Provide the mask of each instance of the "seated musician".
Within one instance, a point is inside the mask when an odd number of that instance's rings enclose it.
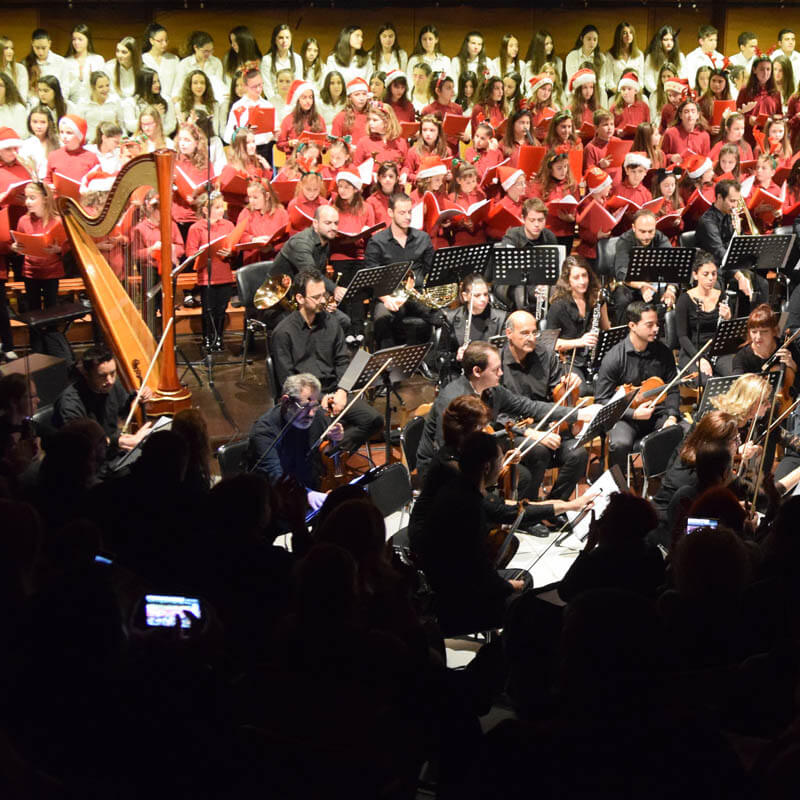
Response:
[[[496,570],[488,549],[488,523],[483,502],[488,487],[496,484],[502,461],[502,453],[495,437],[482,432],[475,432],[465,439],[458,461],[458,471],[433,497],[422,528],[415,540],[415,549],[437,599],[437,614],[444,636],[501,626],[507,603],[514,594],[532,586],[532,579],[525,570]]]
[[[615,311],[615,324],[620,325],[625,324],[625,312],[628,305],[635,300],[642,300],[646,303],[662,302],[668,309],[674,305],[677,295],[677,285],[668,285],[657,299],[657,288],[646,281],[625,282],[633,250],[643,248],[652,250],[672,247],[668,237],[656,229],[656,216],[650,209],[642,209],[634,215],[632,227],[618,238],[615,254],[614,269],[617,285],[613,293],[613,303]]]
[[[436,452],[443,445],[442,424],[442,415],[453,399],[465,395],[475,395],[483,398],[491,408],[493,420],[530,418],[541,419],[554,407],[552,403],[529,399],[499,384],[503,373],[501,355],[497,348],[484,341],[473,341],[466,347],[462,360],[463,374],[443,387],[426,419],[417,455],[417,464],[420,475],[424,476]],[[548,424],[564,417],[569,413],[569,409],[556,408],[548,419]],[[591,418],[591,413],[582,409],[571,418],[586,421]],[[523,486],[524,480],[520,479],[520,495],[525,496]]]
[[[461,360],[467,344],[471,341],[488,341],[492,337],[504,335],[505,328],[506,312],[491,306],[489,288],[484,278],[478,273],[471,273],[465,277],[461,284],[460,291],[461,304],[454,310],[444,311],[449,323],[449,329],[452,340],[451,349],[457,349],[457,360]],[[466,331],[468,317],[470,321],[470,330]],[[471,303],[471,318],[469,311]]]
[[[250,470],[261,474],[274,483],[284,475],[290,475],[297,479],[306,490],[309,507],[316,511],[326,499],[326,493],[319,491],[322,472],[321,454],[318,447],[309,452],[312,446],[324,432],[329,423],[324,413],[320,412],[321,383],[314,375],[306,373],[288,376],[283,384],[280,402],[256,420],[250,432],[248,458]],[[337,423],[328,434],[327,439],[334,445],[340,441],[344,432],[341,424]],[[290,425],[279,441],[275,444],[282,430],[291,421]]]
[[[653,305],[634,300],[627,308],[628,335],[608,352],[601,363],[597,380],[595,396],[598,403],[607,403],[621,385],[640,386],[647,378],[655,377],[667,384],[677,375],[672,352],[657,339],[659,330],[657,309]],[[609,433],[609,464],[619,466],[624,476],[627,466],[627,457],[642,437],[655,430],[678,423],[680,416],[678,387],[676,383],[670,390],[659,405],[654,405],[655,396],[635,408],[629,407]]]
[[[412,201],[407,195],[397,192],[389,198],[388,213],[391,225],[372,236],[365,247],[365,267],[377,267],[405,261],[413,262],[414,283],[417,290],[422,288],[424,279],[432,265],[434,249],[429,235],[423,231],[411,227],[411,215]],[[393,295],[379,297],[373,315],[376,346],[381,349],[401,344],[416,344],[429,340],[431,325],[441,323],[442,315],[425,307],[414,298],[403,299]],[[423,374],[429,372],[426,366],[421,366]]]
[[[324,276],[325,288],[337,304],[345,294],[345,287],[337,286],[325,275],[326,267],[330,259],[330,244],[335,239],[338,229],[339,213],[335,207],[323,204],[316,209],[312,225],[289,238],[274,259],[271,271],[272,276],[280,276],[283,287],[289,289],[293,277],[303,270],[316,270]],[[344,328],[349,327],[349,320],[337,310],[337,319]]]
[[[522,204],[522,217],[523,225],[509,228],[501,240],[500,246],[521,249],[557,245],[558,241],[554,233],[545,227],[547,214],[547,207],[541,198],[528,198]],[[499,285],[494,287],[493,291],[502,302],[508,306],[512,305],[518,308],[528,307],[535,302],[533,288],[529,288],[527,298],[525,298],[522,287],[518,287],[512,291],[512,287]]]
[[[795,397],[800,391],[800,384],[797,373],[797,366],[800,361],[800,350],[795,339],[788,347],[783,347],[779,337],[779,320],[777,314],[764,302],[758,306],[749,314],[747,324],[748,337],[745,345],[733,358],[733,374],[754,373],[761,373],[763,365],[770,359],[776,369],[783,365],[786,369],[786,376],[791,394]]]
[[[270,338],[274,369],[279,387],[283,385],[289,376],[310,372],[319,379],[324,393],[322,404],[325,411],[338,416],[348,403],[347,392],[338,386],[350,360],[342,328],[332,315],[324,310],[328,298],[322,274],[315,270],[303,270],[295,278],[292,291],[298,307],[280,322]],[[381,415],[360,398],[351,407],[341,421],[345,429],[340,444],[341,450],[353,452],[384,426]]]
[[[702,251],[697,253],[692,271],[692,287],[678,298],[676,305],[676,329],[680,350],[677,364],[681,369],[708,341],[714,338],[720,320],[731,320],[731,312],[725,293],[717,287],[717,267],[711,255]],[[722,357],[714,365],[710,359],[702,356],[693,369],[698,370],[703,384],[712,375],[724,375],[730,373],[729,358]]]
[[[593,394],[589,372],[591,355],[598,342],[600,329],[605,330],[610,328],[607,304],[602,293],[599,279],[583,257],[570,255],[565,260],[558,280],[551,294],[546,321],[548,329],[560,329],[559,337],[556,343],[556,350],[565,355],[571,366],[571,371],[581,379],[580,395]]]
[[[537,323],[535,317],[528,312],[519,310],[512,313],[506,323],[507,342],[502,353],[502,385],[516,394],[539,402],[557,398],[552,395],[558,386],[562,391],[568,391],[581,383],[578,375],[564,375],[561,364],[555,353],[537,345]],[[584,447],[573,447],[575,442],[568,426],[564,431],[550,433],[537,445],[525,455],[523,462],[531,473],[525,496],[537,498],[546,469],[553,466],[558,467],[558,475],[549,494],[550,499],[568,499],[586,470],[589,455]]]
[[[409,522],[409,537],[412,550],[416,545],[416,538],[423,527],[431,505],[441,489],[458,471],[457,463],[465,439],[473,433],[482,431],[492,418],[492,412],[477,395],[470,394],[457,397],[446,407],[442,417],[443,445],[437,450],[428,466],[422,490],[414,505]],[[550,534],[550,530],[537,525],[538,521],[552,518],[567,511],[578,511],[591,501],[591,495],[587,493],[580,497],[564,501],[555,499],[545,502],[532,502],[527,504],[520,528],[534,535]],[[484,510],[489,520],[496,524],[507,524],[513,522],[517,514],[517,505],[505,502],[498,492],[493,491],[484,496]],[[509,486],[511,495],[514,490],[513,473],[510,473],[508,485],[504,479],[502,489],[505,494]]]
[[[99,423],[105,432],[109,445],[107,452],[109,458],[119,456],[121,451],[131,450],[139,444],[151,429],[151,423],[146,423],[134,434],[120,432],[119,422],[127,417],[135,395],[127,391],[117,379],[117,365],[113,354],[104,346],[93,346],[86,351],[76,372],[76,380],[61,392],[54,405],[53,426],[59,428],[76,419],[91,419]],[[141,401],[146,402],[152,398],[152,390],[146,386],[141,393]]]
[[[705,212],[697,223],[696,232],[696,247],[712,254],[718,266],[722,265],[730,242],[735,232],[741,232],[741,223],[738,210],[742,200],[740,183],[733,180],[720,180],[715,187],[715,200],[713,206]],[[768,300],[768,287],[765,279],[751,271],[737,269],[730,275],[723,272],[724,281],[731,287],[738,289],[737,306],[748,311],[757,305]]]

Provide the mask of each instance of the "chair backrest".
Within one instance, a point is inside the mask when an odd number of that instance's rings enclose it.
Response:
[[[696,231],[688,231],[681,234],[679,238],[679,246],[686,248],[696,248]]]
[[[614,262],[617,245],[619,237],[610,237],[605,239],[599,239],[597,243],[597,254],[596,271],[598,275],[603,275],[609,277],[613,277],[614,271]]]
[[[682,427],[676,424],[650,433],[641,440],[641,455],[644,474],[648,479],[663,474],[666,470],[671,456],[682,440],[684,435]]]
[[[393,463],[381,469],[379,476],[367,485],[367,489],[372,501],[385,517],[402,509],[410,502],[413,496],[409,473],[405,466],[400,463]]]
[[[246,459],[249,443],[249,439],[245,438],[231,443],[220,446],[216,451],[216,455],[220,468],[221,475],[223,479],[233,477],[246,471]]]
[[[266,376],[269,383],[269,386],[274,402],[277,403],[281,395],[281,386],[278,385],[277,376],[274,365],[274,361],[268,344],[265,365]]]
[[[400,439],[401,450],[409,473],[413,473],[416,467],[417,456],[417,452],[424,426],[425,420],[424,416],[415,416],[407,422],[401,432]]]
[[[269,276],[273,263],[272,261],[264,261],[245,265],[236,270],[235,274],[238,297],[243,306],[252,308],[254,295],[257,290]]]

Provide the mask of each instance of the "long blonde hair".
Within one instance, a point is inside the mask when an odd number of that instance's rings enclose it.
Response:
[[[757,374],[746,374],[741,376],[734,382],[726,393],[712,398],[711,403],[716,409],[723,411],[736,417],[740,427],[757,408],[758,402],[766,402],[770,397],[770,387],[767,379]]]

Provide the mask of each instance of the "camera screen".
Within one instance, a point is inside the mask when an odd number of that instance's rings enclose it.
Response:
[[[714,529],[718,527],[718,520],[713,518],[693,518],[691,517],[687,519],[686,533],[690,534],[695,530],[702,527],[706,527]]]
[[[199,599],[190,597],[147,594],[145,598],[145,622],[148,627],[162,626],[167,627],[175,627],[177,615],[180,619],[181,628],[190,628],[191,620],[182,613],[187,610],[197,618],[201,618],[201,607]]]

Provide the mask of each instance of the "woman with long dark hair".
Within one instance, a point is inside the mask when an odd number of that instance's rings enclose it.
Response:
[[[228,36],[230,45],[229,49],[223,59],[223,69],[225,81],[229,81],[233,78],[237,71],[243,68],[246,63],[253,62],[261,63],[263,55],[256,39],[249,27],[241,24],[231,29]]]
[[[336,45],[326,61],[326,71],[339,71],[343,76],[347,85],[355,78],[363,78],[365,82],[369,80],[371,69],[369,55],[363,47],[363,31],[360,26],[352,25],[341,29]]]
[[[261,70],[264,81],[264,92],[266,97],[271,97],[277,93],[277,78],[278,72],[288,69],[292,75],[292,79],[300,79],[303,75],[303,65],[301,56],[292,49],[292,33],[291,28],[287,23],[276,25],[272,32],[269,50],[263,58],[261,64]]]

